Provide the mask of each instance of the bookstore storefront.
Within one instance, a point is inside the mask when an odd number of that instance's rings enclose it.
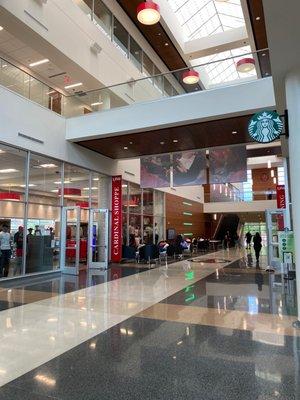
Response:
[[[76,261],[80,267],[86,267],[88,260],[88,249],[89,217],[92,210],[96,210],[101,207],[101,195],[104,185],[109,185],[109,179],[104,175],[67,163],[9,146],[0,144],[0,278],[9,278],[58,270],[75,268]],[[97,258],[96,249],[98,240],[102,234],[101,217],[93,222],[93,259]],[[61,249],[61,239],[62,231],[64,236],[64,248]],[[61,265],[61,251],[64,252],[64,266]],[[62,230],[62,218],[65,222]]]

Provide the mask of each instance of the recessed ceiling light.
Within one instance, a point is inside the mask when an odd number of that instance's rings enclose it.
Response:
[[[95,102],[91,104],[92,108],[94,106],[102,105],[103,104],[102,100],[101,102]]]
[[[78,87],[84,84],[80,82],[72,84],[71,84],[64,87],[66,89],[68,89]]]
[[[175,139],[174,138],[173,143],[178,143],[178,141],[179,140]]]
[[[43,59],[29,64],[30,67],[32,67],[44,64],[49,62],[49,59],[45,58],[47,59]]]
[[[262,18],[259,16],[257,17],[256,18],[257,22],[258,21]]]
[[[126,146],[124,146],[124,150],[127,150],[129,148]]]
[[[169,43],[165,42],[164,46],[165,44],[165,46],[169,46]]]
[[[163,141],[161,141],[160,144],[163,145],[166,143]]]
[[[35,187],[38,185],[32,184],[27,185],[30,187]],[[20,185],[19,186],[23,188],[24,188],[27,186],[24,184]]]
[[[7,173],[18,172],[18,170],[11,168],[7,168],[9,169],[2,169],[1,168],[0,173]]]
[[[2,31],[4,29],[1,25],[0,27],[0,31]]]
[[[237,131],[232,131],[232,135],[236,135],[237,133]]]
[[[72,182],[70,180],[66,180],[65,179],[64,184],[69,184]],[[54,184],[60,184],[63,182],[59,181],[55,181]]]
[[[134,143],[132,141],[128,143],[131,145]]]
[[[58,166],[52,163],[48,163],[48,164],[46,163],[44,164],[40,164],[40,167],[43,168],[55,168]]]
[[[262,57],[265,57],[266,55],[266,53],[262,53]]]

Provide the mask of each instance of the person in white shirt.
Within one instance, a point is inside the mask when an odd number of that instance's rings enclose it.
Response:
[[[5,276],[3,277],[8,277],[10,259],[11,255],[11,236],[7,225],[3,225],[2,230],[2,232],[0,232],[0,248],[1,252],[0,263],[0,277]]]

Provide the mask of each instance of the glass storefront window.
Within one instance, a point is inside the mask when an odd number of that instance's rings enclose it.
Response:
[[[141,72],[142,69],[142,50],[135,40],[130,36],[130,59]]]
[[[110,37],[111,37],[112,19],[112,14],[108,8],[106,6],[101,0],[95,0],[94,9],[94,18],[93,23],[94,21],[95,25],[101,29],[103,33]]]
[[[153,194],[153,190],[151,189],[143,189],[143,213],[146,215],[153,215]]]
[[[0,145],[0,200],[24,201],[25,185],[25,173],[26,169],[27,153],[21,150],[12,148],[4,145]]]
[[[142,244],[142,226],[141,215],[139,214],[129,214],[129,246],[138,246],[141,242]]]
[[[142,190],[139,185],[131,183],[129,185],[129,202],[128,200],[129,213],[137,214],[141,214],[142,196]]]
[[[25,234],[24,221],[25,207],[23,203],[12,201],[0,201],[0,229],[1,235],[7,235],[9,239],[7,242],[7,246],[5,246],[5,242],[2,238],[0,241],[1,252],[0,261],[0,277],[10,277],[22,275],[23,257],[23,250],[24,244],[23,235]]]
[[[129,35],[127,31],[126,30],[116,18],[114,18],[113,33],[113,40],[117,47],[122,51],[124,55],[128,57],[128,49]]]
[[[39,155],[31,154],[30,158],[29,179],[29,202],[34,203],[43,204],[47,204],[55,206],[61,205],[60,204],[61,176],[61,162],[51,159],[40,156]]]
[[[60,223],[61,207],[39,204],[28,204],[28,216],[26,230],[27,237],[26,240],[27,245],[26,256],[26,274],[42,272],[54,270],[59,268],[60,235]]]
[[[90,190],[90,173],[88,170],[66,163],[64,170],[64,205],[69,206],[79,206],[82,208],[89,208]]]

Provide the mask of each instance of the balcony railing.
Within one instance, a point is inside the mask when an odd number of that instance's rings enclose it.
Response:
[[[66,117],[80,116],[92,112],[96,112],[141,102],[151,101],[173,96],[186,95],[195,92],[248,82],[250,80],[261,79],[258,64],[259,53],[267,54],[268,49],[257,52],[243,54],[195,66],[155,75],[102,88],[88,91],[82,90],[68,94],[63,93],[54,89],[28,73],[4,59],[0,57],[0,85],[5,87],[57,113]],[[246,57],[253,57],[256,61],[256,69],[244,75],[236,70],[236,62]],[[194,84],[185,84],[183,75],[192,69],[200,73],[200,81]],[[211,80],[209,84],[208,75]],[[216,80],[220,83],[215,84]]]

